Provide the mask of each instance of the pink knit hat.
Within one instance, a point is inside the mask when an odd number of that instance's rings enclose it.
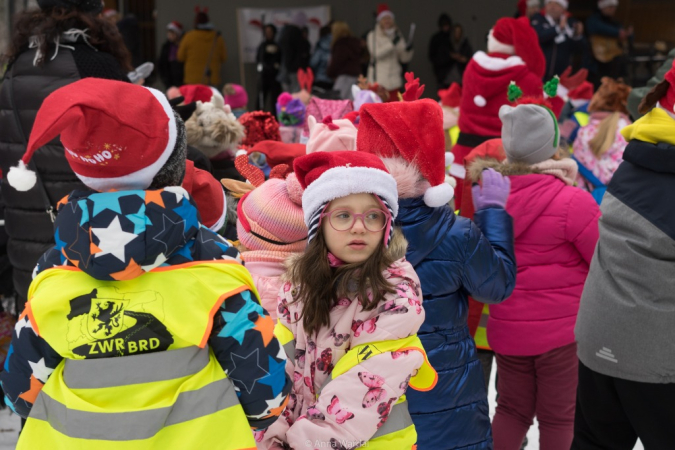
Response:
[[[302,200],[302,189],[295,175],[291,173],[286,180],[271,178],[240,199],[238,207],[237,231],[240,242],[249,250],[262,250],[284,252],[303,252],[306,246],[308,233],[301,204]]]
[[[233,109],[238,109],[247,107],[248,101],[248,96],[246,91],[241,85],[235,84],[229,84],[225,85],[223,89],[224,103],[228,105]]]
[[[349,119],[332,120],[329,115],[319,124],[313,116],[308,116],[309,139],[306,145],[306,153],[309,154],[316,152],[335,151],[356,151],[357,128]]]

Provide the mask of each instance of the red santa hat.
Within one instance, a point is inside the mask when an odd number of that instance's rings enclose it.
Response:
[[[393,13],[390,9],[387,3],[381,3],[377,5],[377,12],[376,21],[378,22],[383,18],[387,16],[391,17],[393,20],[395,16]]]
[[[238,150],[237,155],[241,154],[242,151],[249,155],[256,152],[264,154],[268,165],[273,168],[279,165],[286,164],[291,168],[295,159],[306,154],[306,148],[305,144],[288,143],[272,140],[262,140],[246,150]]]
[[[167,26],[167,30],[173,31],[179,35],[183,35],[184,29],[181,23],[177,21],[171,21]]]
[[[663,109],[667,111],[671,116],[675,113],[675,62],[674,60],[673,65],[669,71],[664,75],[664,80],[669,82],[670,86],[665,95],[659,101],[659,106]]]
[[[294,163],[295,174],[303,189],[302,204],[306,224],[309,230],[309,242],[315,236],[320,222],[320,216],[328,203],[332,201],[352,194],[367,193],[377,195],[385,206],[390,212],[392,220],[396,218],[398,211],[398,201],[397,184],[386,168],[383,162],[374,154],[350,151],[338,151],[336,152],[317,152],[298,158]],[[385,242],[389,240],[391,232],[391,227],[385,234]]]
[[[357,138],[357,150],[377,154],[382,157],[402,157],[409,163],[417,167],[422,175],[431,185],[424,195],[424,202],[431,207],[437,207],[447,204],[452,198],[454,194],[452,187],[445,182],[445,139],[443,129],[443,115],[439,103],[429,99],[424,99],[419,101],[364,105],[361,110],[359,132]]]
[[[66,158],[75,173],[85,185],[98,191],[147,189],[155,176],[168,160],[174,150],[177,140],[177,123],[169,102],[162,93],[154,89],[117,81],[92,78],[86,78],[57,89],[45,99],[36,116],[26,151],[18,166],[10,169],[7,178],[10,185],[20,191],[27,191],[36,184],[36,174],[26,168],[36,150],[60,135]]]
[[[577,108],[585,103],[587,103],[592,99],[594,92],[594,88],[593,84],[587,81],[585,81],[574,89],[568,92],[568,97],[573,106]]]
[[[210,86],[204,85],[200,85],[196,84],[194,85],[184,85],[178,88],[181,94],[184,98],[184,103],[188,104],[199,101],[206,103],[210,102],[214,94],[214,90]]]
[[[225,195],[222,186],[210,173],[195,167],[192,161],[186,159],[185,177],[181,186],[191,195],[195,202],[201,218],[201,223],[210,229],[217,232],[223,227],[226,219],[227,204]]]
[[[441,100],[441,105],[446,107],[453,108],[457,108],[460,106],[462,95],[462,87],[457,83],[453,83],[449,88],[438,91],[438,95]]]
[[[546,61],[543,53],[539,45],[537,45],[538,37],[535,31],[532,27],[527,17],[521,17],[517,19],[511,18],[500,18],[490,32],[488,38],[488,53],[500,53],[519,56],[525,63],[531,71],[541,78],[545,74]]]

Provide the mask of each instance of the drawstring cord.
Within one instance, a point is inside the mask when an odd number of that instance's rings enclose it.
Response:
[[[73,28],[54,38],[55,48],[54,55],[49,59],[53,61],[57,57],[60,47],[67,48],[74,51],[75,47],[70,45],[62,44],[61,41],[62,40],[68,43],[74,43],[81,37],[86,44],[95,51],[99,51],[89,42],[89,35],[87,34],[88,28],[84,30]],[[39,36],[31,36],[29,40],[29,48],[31,49],[36,48],[37,50],[32,64],[36,67],[38,62],[42,59],[43,55],[40,49],[43,37]]]

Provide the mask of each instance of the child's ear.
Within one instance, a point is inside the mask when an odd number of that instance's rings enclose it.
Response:
[[[308,129],[311,134],[312,130],[316,124],[317,122],[316,118],[312,115],[310,115],[307,120],[308,124]]]

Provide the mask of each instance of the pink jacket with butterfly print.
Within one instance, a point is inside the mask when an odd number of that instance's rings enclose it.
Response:
[[[259,449],[279,449],[282,441],[294,449],[333,448],[350,448],[346,443],[367,442],[386,420],[392,405],[405,393],[411,376],[421,367],[425,357],[419,352],[386,352],[362,361],[357,365],[324,386],[334,366],[349,349],[359,345],[373,342],[402,339],[417,333],[425,317],[419,280],[411,265],[404,258],[397,261],[385,271],[385,278],[396,287],[396,292],[390,295],[373,310],[365,312],[356,297],[342,298],[330,313],[330,326],[321,330],[314,336],[307,335],[298,319],[301,312],[301,304],[293,302],[298,289],[287,282],[280,291],[278,316],[281,323],[291,330],[295,338],[295,355],[289,355],[287,369],[294,381],[288,404],[281,417],[265,432],[255,433]]]

